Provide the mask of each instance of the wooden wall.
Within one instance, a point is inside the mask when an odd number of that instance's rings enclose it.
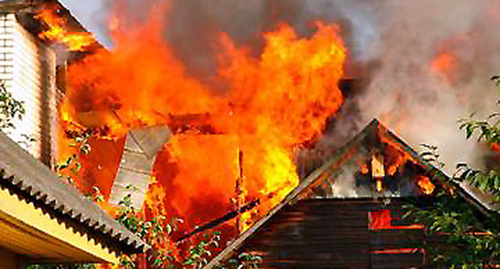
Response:
[[[352,199],[348,200],[334,199],[309,199],[300,201],[293,205],[288,205],[279,212],[245,243],[242,250],[263,256],[267,268],[418,268],[423,266],[423,254],[415,245],[423,239],[422,229],[405,229],[407,223],[398,220],[398,201],[394,200],[391,204],[386,205],[380,202],[368,199]],[[390,208],[394,219],[392,222],[393,228],[387,227],[383,229],[369,229],[369,212]]]

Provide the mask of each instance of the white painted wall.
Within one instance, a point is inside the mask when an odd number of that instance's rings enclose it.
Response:
[[[15,141],[23,140],[22,134],[30,135],[37,140],[26,149],[37,158],[42,158],[42,152],[53,151],[51,133],[56,122],[57,110],[55,88],[55,75],[56,56],[53,50],[41,42],[18,23],[14,14],[0,14],[0,78],[16,99],[24,102],[26,113],[23,120],[15,122],[16,130],[10,130],[8,135]]]

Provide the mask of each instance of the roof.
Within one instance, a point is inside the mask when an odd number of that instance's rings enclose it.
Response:
[[[34,15],[39,11],[37,9],[46,5],[53,7],[57,11],[57,15],[65,19],[67,30],[71,32],[75,32],[90,33],[65,6],[58,0],[6,0],[2,1],[0,0],[0,12],[12,12],[25,18],[21,20],[24,26],[29,31],[37,33],[42,30],[40,27],[40,22],[33,20]],[[75,51],[71,52],[71,56],[75,58],[81,57],[95,50],[105,48],[95,38],[95,42],[85,51]]]
[[[423,160],[415,150],[380,123],[377,119],[374,119],[360,132],[319,168],[314,171],[306,178],[277,205],[272,209],[263,217],[252,225],[249,229],[244,232],[230,244],[209,263],[203,268],[208,269],[213,268],[225,260],[229,258],[254,234],[275,215],[286,206],[297,202],[303,198],[307,198],[310,194],[307,190],[311,190],[314,186],[339,170],[356,151],[363,145],[368,145],[371,147],[378,147],[383,143],[387,143],[401,151],[405,152],[408,157],[424,169],[427,174],[431,175],[433,180],[442,182],[449,177],[440,170]],[[459,185],[457,185],[457,192],[465,199],[477,207],[482,213],[488,214],[492,211],[483,203],[471,195]]]
[[[48,213],[53,217],[103,243],[115,252],[129,254],[143,252],[150,247],[128,230],[83,196],[73,187],[64,183],[56,174],[43,164],[25,151],[2,132],[0,132],[0,188],[5,189],[17,195],[28,202]]]

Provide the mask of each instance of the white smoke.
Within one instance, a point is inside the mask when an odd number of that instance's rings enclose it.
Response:
[[[377,71],[372,74],[371,81],[363,95],[356,97],[364,122],[377,116],[414,146],[424,142],[439,146],[443,161],[448,165],[447,172],[453,171],[455,162],[468,161],[478,164],[474,141],[465,141],[465,134],[458,131],[457,119],[468,117],[472,113],[477,113],[479,118],[495,111],[495,101],[498,97],[490,77],[500,72],[500,52],[494,44],[498,44],[500,34],[492,30],[499,26],[498,11],[493,15],[494,1],[485,0],[475,1],[462,0],[438,1],[427,0],[419,1],[405,1],[389,0],[378,6],[378,21],[379,37],[372,45],[373,56],[381,63]],[[454,82],[450,83],[430,69],[430,64],[442,48],[444,43],[457,59],[457,69]]]

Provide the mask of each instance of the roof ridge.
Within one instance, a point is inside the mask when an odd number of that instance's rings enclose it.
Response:
[[[338,153],[325,162],[321,167],[315,170],[308,176],[295,188],[289,193],[285,197],[282,201],[274,207],[263,217],[256,222],[228,246],[206,265],[203,269],[210,269],[217,265],[229,255],[230,255],[237,249],[256,231],[287,204],[295,202],[301,192],[312,184],[338,160],[349,149],[355,146],[355,144],[367,136],[373,133],[374,128],[379,128],[380,124],[378,120],[374,119],[360,132],[350,140],[343,147],[338,150]]]
[[[421,158],[419,154],[410,146],[379,121],[375,118],[363,128],[363,129],[352,138],[320,167],[316,169],[310,174],[279,203],[274,207],[263,217],[256,222],[248,229],[244,232],[206,265],[203,269],[211,269],[236,251],[246,240],[269,220],[273,216],[286,205],[296,202],[300,198],[300,194],[313,184],[318,180],[322,179],[321,175],[334,167],[336,162],[341,161],[345,154],[349,154],[349,151],[357,147],[359,143],[364,142],[366,138],[371,141],[381,142],[382,138],[388,139],[395,142],[406,152],[420,165],[435,178],[449,178],[444,172],[438,169]],[[474,197],[467,193],[459,184],[457,187],[462,197],[477,206],[479,210],[486,214],[489,210],[483,204]]]

